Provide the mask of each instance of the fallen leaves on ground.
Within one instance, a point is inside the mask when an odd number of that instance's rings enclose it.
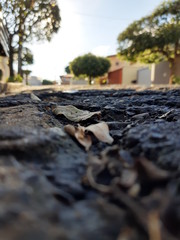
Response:
[[[99,115],[98,116],[102,113],[100,111],[92,112],[85,110],[81,110],[71,105],[66,105],[68,106],[59,106],[53,109],[53,113],[56,115],[63,115],[68,119],[74,122],[77,122],[84,121],[90,118],[95,115]]]
[[[64,130],[70,135],[76,138],[79,143],[83,146],[84,146],[86,151],[88,151],[92,144],[92,141],[90,136],[85,134],[85,130],[84,127],[83,127],[79,125],[77,127],[73,127],[75,126],[69,124],[64,127]]]
[[[144,157],[132,158],[134,161],[129,164],[130,155],[125,155],[118,145],[106,148],[99,156],[89,155],[88,165],[86,174],[81,182],[86,186],[91,187],[108,198],[108,200],[114,203],[121,208],[125,208],[128,210],[127,219],[127,224],[121,229],[117,240],[129,239],[128,240],[132,239],[165,240],[177,240],[180,236],[180,231],[176,229],[179,224],[179,218],[177,217],[176,210],[178,207],[177,197],[173,195],[173,192],[169,184],[176,179],[176,175],[160,168],[155,164]],[[176,200],[176,205],[172,202]],[[174,225],[172,227],[172,221]]]
[[[109,143],[107,144],[111,144],[113,143],[113,139],[109,134],[109,129],[108,125],[104,122],[101,122],[101,123],[89,125],[89,126],[84,129],[87,131],[88,131],[92,132],[97,139],[102,142]]]
[[[169,111],[164,114],[160,116],[159,115],[159,119],[164,119],[165,118],[173,112],[175,110],[171,110]]]
[[[140,180],[145,184],[154,183],[156,184],[167,183],[167,181],[171,178],[171,174],[167,171],[159,168],[151,162],[146,159],[142,157],[140,158],[138,158],[136,162],[136,168],[139,175]]]
[[[65,126],[64,129],[67,133],[76,138],[79,143],[83,146],[85,147],[85,148],[87,152],[90,148],[92,144],[92,139],[90,133],[90,132],[100,141],[105,143],[112,144],[113,140],[113,139],[109,134],[109,130],[108,125],[104,122],[100,122],[102,123],[94,124],[90,125],[86,127],[84,127],[78,124],[78,126],[76,127],[70,124]]]
[[[31,100],[38,102],[42,101],[41,100],[41,99],[37,97],[34,93],[32,93],[30,94]]]

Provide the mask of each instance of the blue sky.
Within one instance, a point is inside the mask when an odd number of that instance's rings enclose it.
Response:
[[[161,0],[93,0],[58,0],[59,5],[61,12],[61,17],[62,19],[60,31],[55,35],[50,43],[45,42],[35,43],[30,46],[34,55],[34,66],[29,67],[32,71],[32,75],[40,77],[44,79],[59,80],[59,76],[65,74],[64,69],[68,64],[71,61],[76,57],[83,54],[91,52],[97,55],[104,56],[115,54],[118,46],[117,42],[117,38],[120,32],[122,32],[131,22],[149,14],[163,1]]]

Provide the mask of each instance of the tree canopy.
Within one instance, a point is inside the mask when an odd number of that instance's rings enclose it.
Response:
[[[165,60],[169,61],[171,70],[171,74],[170,83],[172,82],[172,78],[176,76],[180,76],[180,71],[178,66],[180,62],[180,0],[173,0],[171,1],[165,1],[161,4],[154,10],[152,14],[130,24],[123,32],[119,34],[118,39],[119,46],[118,50],[119,56],[123,59],[134,62],[137,61],[141,61],[147,63],[159,62]]]
[[[9,33],[9,38],[10,60],[10,72],[13,76],[13,59],[14,49],[17,48],[18,50],[18,73],[21,74],[22,72],[22,51],[24,43],[29,42],[33,40],[46,40],[50,41],[54,33],[58,33],[57,32],[60,26],[60,22],[61,20],[60,15],[60,11],[56,0],[35,0],[37,1],[31,0],[1,0],[1,4],[3,12],[3,17]]]
[[[65,71],[68,75],[69,74],[71,73],[69,65],[65,67]]]
[[[98,57],[94,55],[89,53],[82,56],[80,56],[74,59],[70,64],[70,68],[74,75],[77,77],[81,75],[86,75],[89,79],[89,84],[93,83],[92,82],[92,78],[98,77],[103,75],[107,72],[110,67],[110,63],[108,59],[102,57]]]
[[[26,47],[24,47],[22,51],[22,66],[32,65],[34,62],[34,57],[30,49]]]

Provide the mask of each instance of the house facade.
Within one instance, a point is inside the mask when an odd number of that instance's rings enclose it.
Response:
[[[150,64],[152,65],[148,68],[144,68],[138,71],[137,84],[140,85],[150,86],[153,85],[165,85],[169,84],[170,73],[170,69],[169,62],[165,61],[157,64]]]
[[[0,81],[4,83],[9,76],[9,70],[8,63],[9,55],[8,38],[8,32],[4,25],[3,26],[2,15],[0,11]]]
[[[67,74],[65,75],[61,75],[60,78],[60,85],[88,85],[88,81],[87,81],[84,79],[74,79],[74,75],[72,74]]]
[[[151,69],[149,67],[145,67],[145,68],[138,70],[137,75],[137,83],[138,85],[142,85],[145,86],[150,87],[152,83],[151,78]]]
[[[152,85],[161,84],[169,84],[170,72],[169,62],[165,61],[166,62],[161,62],[157,64],[145,64],[137,63],[123,62],[118,59],[117,55],[113,55],[111,56],[107,56],[111,63],[111,66],[108,73],[108,83],[111,84],[115,84],[128,85],[135,84],[142,85],[148,87]]]
[[[151,69],[151,80],[152,84],[168,84],[169,82],[170,75],[170,71],[169,62],[165,61],[166,62],[161,62],[158,64],[152,64]]]
[[[73,75],[71,74],[67,74],[65,75],[61,75],[60,78],[60,84],[65,85],[70,85],[73,78]]]
[[[137,63],[133,63],[122,61],[116,56],[118,55],[113,55],[106,57],[110,60],[111,66],[108,72],[108,83],[111,84],[115,84],[128,85],[132,84],[137,83],[137,74],[138,70],[142,69],[146,66],[143,64]]]

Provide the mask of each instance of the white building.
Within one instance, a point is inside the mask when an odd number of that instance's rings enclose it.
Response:
[[[30,76],[28,80],[28,85],[33,86],[41,86],[42,84],[42,79],[36,76]]]
[[[8,33],[4,25],[3,26],[2,15],[0,11],[0,72],[1,72],[0,76],[0,80],[1,82],[5,82],[9,76],[9,71],[8,62],[9,56],[8,39]]]

